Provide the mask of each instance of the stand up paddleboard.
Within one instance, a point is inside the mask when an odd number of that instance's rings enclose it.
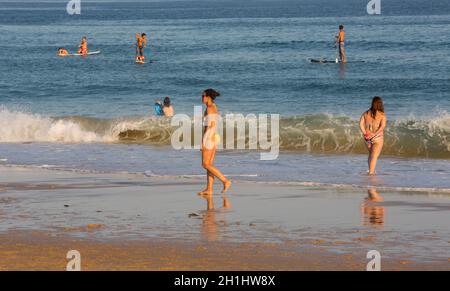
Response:
[[[95,51],[89,52],[86,54],[69,54],[66,56],[80,56],[93,55],[97,55],[101,53],[100,49],[99,51]]]
[[[334,60],[320,59],[309,59],[311,63],[324,63],[322,64],[329,63],[339,63],[339,61],[338,60]]]
[[[323,64],[336,64],[343,63],[338,60],[336,58],[336,60],[318,59],[310,59],[308,60],[312,63]],[[364,63],[364,61],[348,61],[345,63]]]

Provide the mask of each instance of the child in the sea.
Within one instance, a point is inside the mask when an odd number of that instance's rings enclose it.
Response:
[[[173,107],[171,103],[170,97],[165,97],[162,103],[160,100],[156,100],[154,105],[154,109],[157,116],[160,116],[171,117],[174,115],[174,111]]]
[[[168,117],[172,117],[174,115],[174,111],[173,107],[171,103],[170,97],[165,97],[163,103],[163,105],[162,109],[164,114],[164,116]]]
[[[86,55],[88,53],[88,49],[87,38],[88,37],[84,36],[81,41],[81,43],[79,47],[78,54]]]
[[[156,100],[154,105],[154,109],[157,116],[164,116],[163,105],[163,104],[160,100]]]

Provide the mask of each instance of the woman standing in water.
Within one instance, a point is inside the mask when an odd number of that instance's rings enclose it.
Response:
[[[368,170],[369,175],[375,175],[376,164],[382,150],[383,145],[384,141],[384,130],[386,126],[387,121],[386,116],[384,112],[384,106],[381,97],[377,96],[373,98],[371,108],[362,114],[360,121],[360,129],[364,136],[365,142],[369,151],[368,163],[369,171]]]
[[[214,102],[215,98],[219,97],[220,93],[212,89],[206,89],[202,95],[202,103],[206,105],[206,109],[204,115],[204,130],[201,149],[202,155],[202,166],[207,172],[207,188],[197,194],[204,196],[213,194],[213,190],[214,178],[217,177],[223,184],[223,189],[222,193],[226,193],[231,185],[231,181],[226,178],[214,165],[214,161],[218,143],[220,142],[220,137],[217,133],[217,125],[219,114],[217,106]]]

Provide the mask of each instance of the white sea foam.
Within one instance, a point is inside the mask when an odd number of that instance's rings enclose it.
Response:
[[[80,125],[72,121],[63,119],[57,120],[36,114],[33,114],[21,112],[12,112],[5,108],[0,108],[0,142],[8,142],[12,143],[17,142],[55,142],[78,143],[100,142],[107,141],[104,136],[100,136],[93,132],[83,130]]]
[[[139,117],[124,117],[108,119],[92,118],[79,116],[63,117],[51,117],[19,111],[12,111],[4,107],[0,107],[0,142],[17,143],[34,142],[85,143],[127,143],[169,145],[174,128],[171,127],[169,119],[163,118],[143,116]],[[329,114],[316,114],[312,115],[282,117],[280,121],[280,150],[285,151],[332,154],[366,154],[366,149],[358,127],[358,121],[347,116],[336,116]],[[382,154],[396,156],[438,158],[450,159],[450,114],[444,111],[431,118],[423,119],[411,117],[395,121],[389,120]],[[226,134],[221,140],[226,144]]]

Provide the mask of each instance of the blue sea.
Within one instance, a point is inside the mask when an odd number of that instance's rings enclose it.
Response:
[[[382,15],[367,15],[365,0],[295,0],[117,2],[82,2],[81,15],[69,15],[66,11],[67,1],[45,2],[0,1],[0,164],[69,170],[141,173],[152,175],[200,177],[203,173],[199,152],[194,150],[175,151],[170,145],[171,128],[169,120],[154,116],[153,107],[155,100],[170,96],[176,112],[193,116],[194,106],[201,105],[201,92],[211,86],[222,93],[217,102],[222,113],[262,114],[267,113],[280,114],[280,157],[273,161],[260,161],[257,151],[221,151],[215,163],[227,174],[236,179],[342,187],[364,187],[368,185],[417,191],[450,193],[450,3],[446,0],[382,0]],[[358,130],[358,119],[375,95],[383,97],[388,121],[385,146],[376,178],[366,178],[367,153]],[[345,25],[348,64],[313,64],[309,58],[336,59],[337,53],[333,42],[340,23]],[[60,46],[74,53],[82,36],[87,36],[90,50],[102,50],[97,56],[61,58],[55,54]],[[134,34],[146,31],[150,43],[146,51],[148,63],[140,66],[134,63]]]

